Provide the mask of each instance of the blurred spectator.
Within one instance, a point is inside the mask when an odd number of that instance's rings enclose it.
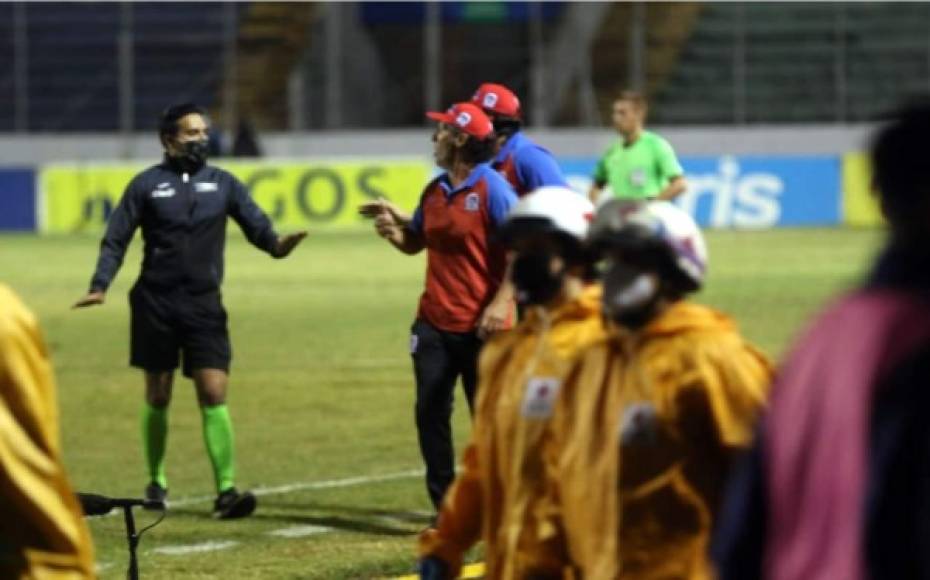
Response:
[[[772,372],[765,357],[742,338],[732,321],[721,313],[684,299],[702,286],[707,258],[703,237],[689,215],[670,203],[612,200],[600,208],[588,234],[592,247],[604,259],[603,308],[609,323],[607,338],[582,353],[569,372],[556,405],[550,445],[546,450],[548,501],[539,537],[565,549],[576,578],[614,580],[705,580],[712,578],[708,544],[733,455],[749,446]]]
[[[233,157],[261,157],[262,153],[254,127],[249,120],[241,118],[234,141],[231,153]]]
[[[927,171],[925,143],[930,130],[930,105],[926,101],[906,107],[876,133],[871,149],[875,185],[891,230],[890,240],[864,286],[828,307],[796,345],[784,365],[773,392],[771,408],[754,451],[734,477],[713,551],[723,579],[817,580],[930,579],[930,420],[930,267],[930,175]]]
[[[513,274],[518,299],[525,308],[525,315],[513,331],[492,337],[481,353],[475,421],[470,442],[463,455],[463,469],[448,492],[440,511],[437,528],[424,531],[420,538],[422,579],[457,578],[464,552],[483,537],[485,545],[486,573],[487,578],[535,578],[542,573],[559,574],[563,563],[558,554],[536,540],[536,509],[542,495],[542,440],[565,373],[576,354],[603,336],[599,285],[586,283],[587,262],[583,244],[593,206],[585,197],[565,187],[550,186],[539,189],[523,197],[512,210],[500,233],[515,255]]]
[[[61,457],[56,389],[48,353],[35,317],[9,288],[0,284],[0,579],[82,579],[94,577],[94,559],[91,538],[80,507],[68,480]]]

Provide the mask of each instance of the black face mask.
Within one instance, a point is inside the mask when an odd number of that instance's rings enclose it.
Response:
[[[629,267],[622,264],[615,264],[603,275],[603,302],[605,315],[621,326],[633,329],[637,329],[643,326],[655,316],[661,290],[656,276]]]
[[[186,171],[193,171],[198,169],[205,164],[209,152],[208,141],[205,140],[201,141],[188,141],[182,144],[181,149],[181,153],[173,158],[180,167]]]
[[[542,252],[527,252],[519,255],[514,261],[512,267],[512,279],[516,289],[516,294],[518,302],[525,305],[533,305],[546,304],[558,296],[562,288],[564,276],[564,271],[553,274],[550,270],[552,255]]]

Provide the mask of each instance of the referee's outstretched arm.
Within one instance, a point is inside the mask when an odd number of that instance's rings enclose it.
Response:
[[[138,182],[134,179],[127,186],[119,203],[109,218],[105,234],[101,242],[98,260],[88,293],[74,304],[73,309],[103,304],[107,289],[121,267],[126,251],[140,222],[142,199]]]
[[[283,258],[290,254],[297,245],[307,236],[308,232],[303,230],[289,234],[281,235],[276,234],[269,218],[253,201],[244,184],[234,178],[229,214],[238,224],[247,238],[252,244],[268,253],[275,258]]]

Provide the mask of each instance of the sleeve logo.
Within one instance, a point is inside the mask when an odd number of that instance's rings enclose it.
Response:
[[[465,198],[465,210],[471,212],[477,212],[480,207],[480,199],[479,194],[475,192],[470,192]]]

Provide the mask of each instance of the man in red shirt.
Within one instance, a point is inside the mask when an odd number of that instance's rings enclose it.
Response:
[[[476,388],[477,356],[483,340],[493,332],[506,328],[511,323],[513,306],[510,285],[502,285],[506,269],[505,249],[493,241],[493,234],[517,199],[514,190],[488,163],[495,151],[495,136],[490,119],[473,103],[458,103],[445,112],[428,112],[427,117],[440,122],[433,136],[435,161],[444,172],[427,184],[412,218],[407,220],[388,203],[369,205],[361,209],[363,214],[375,217],[376,232],[400,251],[410,255],[427,250],[426,282],[411,335],[411,350],[417,387],[416,418],[420,448],[426,465],[427,486],[431,500],[437,509],[454,477],[454,454],[450,423],[455,382],[461,376],[470,410]]]

